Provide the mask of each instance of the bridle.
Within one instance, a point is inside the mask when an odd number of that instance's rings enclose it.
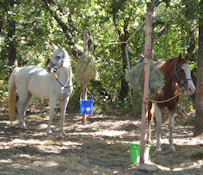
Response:
[[[53,68],[53,72],[56,73],[58,69],[62,67],[64,62],[64,57],[63,57],[58,64],[53,63],[50,59],[51,68],[52,66]]]
[[[65,88],[69,88],[73,86],[74,85],[67,86],[63,85],[59,80],[56,74],[56,73],[58,70],[59,69],[62,67],[64,62],[65,57],[64,55],[62,59],[61,57],[61,61],[60,59],[59,63],[56,64],[54,63],[50,60],[50,63],[48,63],[52,66],[50,67],[53,67],[53,71],[57,82],[61,85],[61,87]],[[69,80],[68,83],[69,85]]]
[[[185,82],[189,82],[188,81],[193,79],[189,78],[181,79],[179,75],[178,76],[177,67],[177,62],[175,59],[174,68],[174,74],[175,76],[180,82],[181,87],[184,86]],[[183,58],[182,57],[182,59],[183,59]]]

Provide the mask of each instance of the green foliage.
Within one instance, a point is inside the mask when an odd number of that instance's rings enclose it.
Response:
[[[190,118],[189,122],[191,122],[188,124],[193,125],[195,112],[194,109],[194,103],[191,96],[185,95],[182,93],[181,93],[179,102],[177,106],[177,110],[178,116],[179,116],[177,120],[182,121],[185,119],[185,123],[186,125],[188,121],[187,118]],[[183,121],[182,123],[184,124]]]
[[[123,65],[120,44],[114,45],[108,43],[113,42],[118,42],[122,41],[122,33],[130,37],[129,46],[131,49],[129,56],[131,67],[139,59],[139,55],[143,54],[145,37],[145,25],[144,21],[148,3],[152,1],[131,0],[127,1],[109,0],[111,1],[87,0],[51,0],[50,9],[55,12],[61,19],[63,23],[67,25],[68,31],[64,32],[47,7],[45,1],[39,0],[24,0],[22,1],[0,1],[0,71],[1,69],[0,79],[6,87],[0,91],[7,91],[6,86],[10,70],[8,66],[8,45],[10,41],[14,41],[17,51],[17,58],[20,66],[33,64],[44,67],[51,54],[55,45],[65,48],[71,56],[71,63],[74,67],[78,59],[72,55],[72,49],[83,50],[83,31],[88,30],[91,40],[89,47],[89,51],[96,59],[101,84],[111,98],[110,100],[103,95],[90,83],[88,85],[89,90],[93,95],[98,106],[98,111],[105,110],[106,106],[117,109],[124,107],[124,111],[131,107],[129,97],[126,98],[122,105],[119,101],[119,95],[121,84],[121,78],[123,75]],[[199,0],[181,0],[177,1],[171,1],[170,5],[166,5],[163,1],[155,9],[153,22],[152,45],[152,59],[155,60],[161,59],[166,60],[172,57],[177,56],[181,53],[185,54],[191,43],[191,31],[195,30],[195,47],[194,52],[197,56],[197,51],[196,53],[198,37],[197,30],[199,9],[198,6]],[[15,22],[16,31],[12,39],[8,37],[8,20],[12,18]],[[78,103],[78,97],[82,90],[74,78],[74,93],[77,97],[71,99],[75,101],[69,103],[73,105]],[[66,37],[67,32],[72,34],[75,43],[73,45],[68,45],[69,41]],[[137,95],[135,95],[135,103],[141,103],[137,99]],[[12,7],[10,2],[15,3]],[[192,63],[194,68],[195,63]]]
[[[0,80],[0,103],[5,102],[7,101],[8,91],[8,85],[3,82],[5,81]]]

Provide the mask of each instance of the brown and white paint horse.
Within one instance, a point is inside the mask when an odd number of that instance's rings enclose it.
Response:
[[[164,61],[160,62],[158,62],[155,64],[163,74],[165,80],[165,84],[163,88],[162,94],[158,94],[153,98],[152,102],[149,102],[148,120],[147,139],[148,144],[151,140],[151,123],[153,119],[153,115],[157,116],[156,117],[156,132],[157,138],[156,151],[161,151],[161,136],[162,114],[162,110],[165,106],[169,111],[169,125],[168,125],[170,133],[169,140],[170,145],[170,149],[175,152],[175,147],[173,143],[173,137],[174,119],[174,115],[176,111],[176,107],[179,100],[179,96],[178,95],[182,87],[184,90],[186,95],[193,95],[196,89],[191,77],[191,71],[189,67],[188,60],[188,56],[184,57],[186,58],[181,58],[181,54],[179,57],[170,59],[165,62]],[[151,110],[153,106],[154,110]]]

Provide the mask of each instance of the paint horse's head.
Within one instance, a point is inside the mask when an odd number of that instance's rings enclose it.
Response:
[[[56,50],[52,55],[49,63],[49,65],[48,63],[46,70],[47,68],[47,72],[51,72],[53,69],[53,72],[57,72],[56,71],[63,66],[66,55],[65,51],[61,49]]]
[[[174,72],[175,80],[179,85],[179,86],[184,88],[186,94],[189,95],[190,95],[194,94],[196,89],[192,79],[191,76],[191,71],[188,63],[189,59],[187,55],[185,58],[181,58],[181,53],[178,58],[175,59],[174,68]]]

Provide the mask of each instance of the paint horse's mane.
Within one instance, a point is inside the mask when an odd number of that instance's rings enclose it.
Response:
[[[173,78],[174,71],[173,73],[174,66],[174,62],[178,59],[177,58],[173,58],[168,60],[160,67],[160,69],[163,74],[165,78],[169,78],[169,79]]]

